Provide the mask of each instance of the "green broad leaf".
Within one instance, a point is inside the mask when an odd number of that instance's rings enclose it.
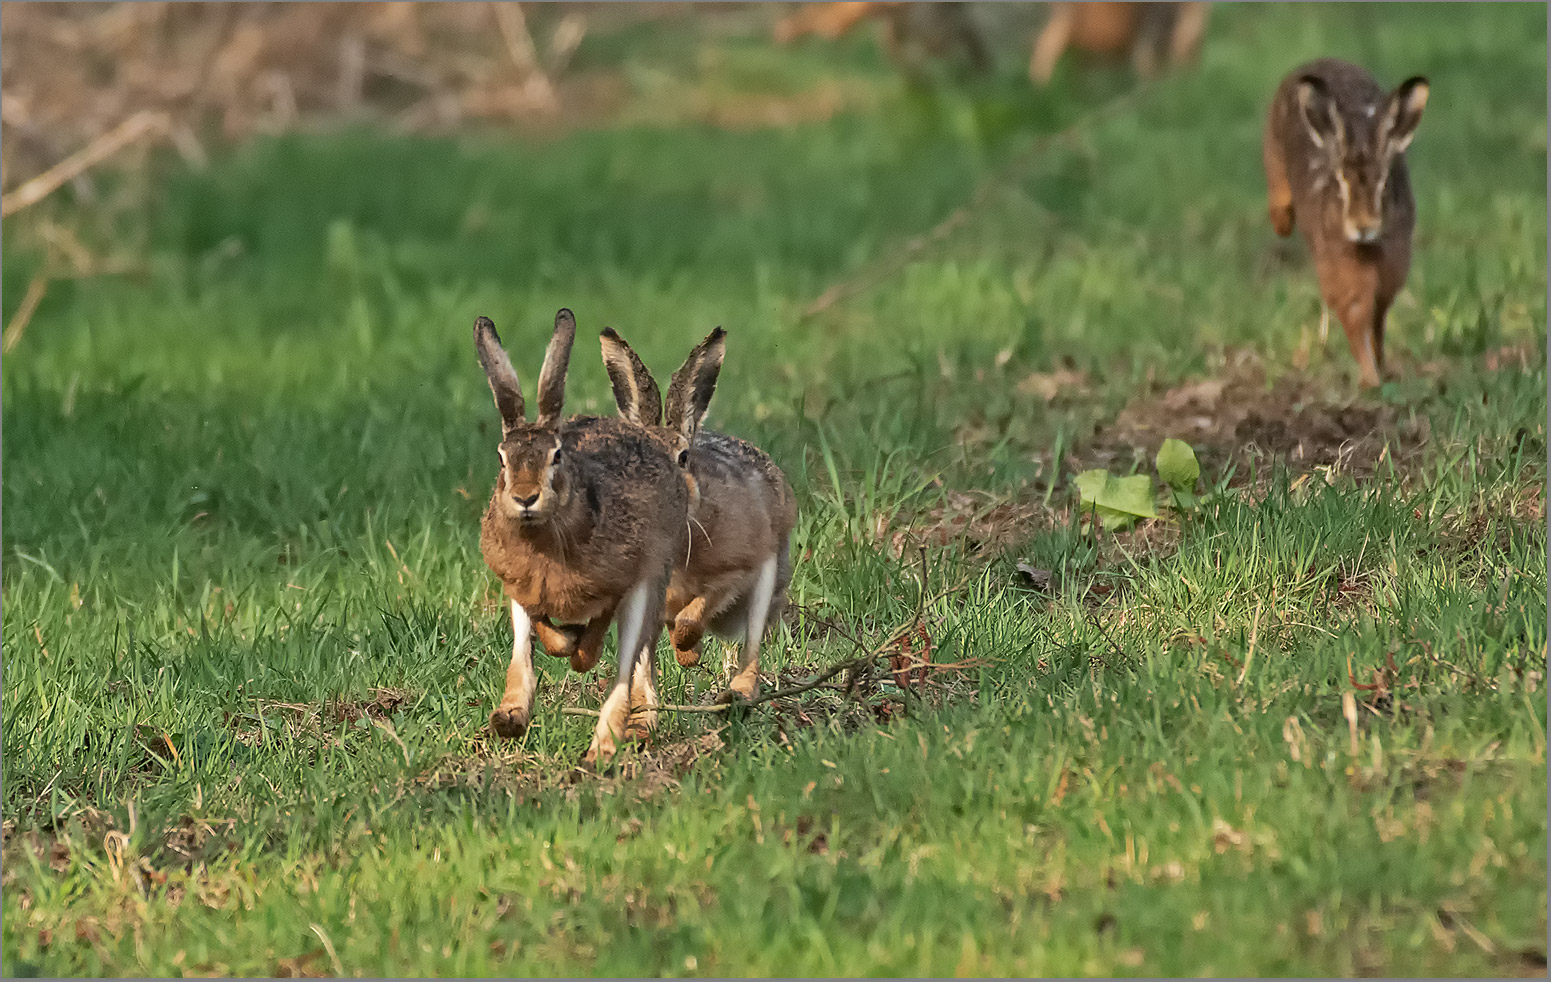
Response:
[[[1157,518],[1157,513],[1153,495],[1153,481],[1148,475],[1140,474],[1122,478],[1111,475],[1107,470],[1099,469],[1081,473],[1074,478],[1083,506],[1095,510],[1105,529],[1122,528],[1140,518]]]
[[[1110,477],[1109,472],[1104,469],[1097,469],[1083,472],[1076,475],[1074,479],[1074,483],[1078,489],[1081,502],[1085,505],[1095,505],[1103,494]]]
[[[1148,474],[1139,474],[1122,478],[1110,477],[1105,488],[1105,494],[1097,501],[1100,506],[1138,517],[1155,518],[1157,514],[1153,492],[1153,480]]]
[[[1174,490],[1188,492],[1193,489],[1200,475],[1200,465],[1191,447],[1183,441],[1174,438],[1170,438],[1163,441],[1157,454],[1155,463],[1159,477]]]

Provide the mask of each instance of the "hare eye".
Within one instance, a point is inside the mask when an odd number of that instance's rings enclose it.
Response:
[[[689,460],[689,453],[687,449],[680,451],[677,458],[677,462],[680,467],[687,467]]]
[[[551,463],[558,462],[561,458],[562,451],[561,446],[557,445],[554,449],[551,455]]]

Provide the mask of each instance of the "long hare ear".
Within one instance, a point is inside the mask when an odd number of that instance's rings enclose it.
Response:
[[[1429,95],[1430,87],[1426,78],[1418,76],[1408,79],[1400,84],[1390,98],[1381,129],[1381,152],[1388,155],[1397,155],[1405,151],[1413,137]]]
[[[517,375],[502,345],[494,324],[488,317],[480,316],[474,324],[474,337],[477,356],[486,375],[502,420],[503,438],[523,423],[525,407]]]
[[[604,328],[600,338],[603,359],[613,390],[617,407],[622,418],[646,426],[660,426],[662,419],[662,398],[655,382],[647,368],[634,351],[613,328]]]
[[[538,383],[537,394],[538,414],[535,422],[541,426],[551,425],[558,421],[562,412],[565,384],[571,350],[577,325],[573,314],[568,308],[562,308],[556,314],[554,331],[547,348]]]
[[[1316,147],[1323,149],[1332,148],[1339,152],[1344,143],[1345,129],[1338,107],[1323,80],[1314,75],[1304,75],[1299,80],[1297,90],[1297,104],[1308,134]]]
[[[665,425],[679,433],[687,441],[692,439],[708,410],[725,353],[725,331],[718,327],[693,349],[680,369],[672,376],[667,396]]]

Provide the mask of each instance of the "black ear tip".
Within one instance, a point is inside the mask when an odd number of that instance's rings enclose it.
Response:
[[[718,326],[710,335],[709,340],[716,341],[723,340],[726,336],[727,332],[722,327]]]
[[[611,327],[606,327],[600,332],[600,337],[613,341],[620,341],[621,339],[618,333]]]
[[[476,320],[474,326],[474,333],[476,341],[488,335],[491,338],[499,345],[500,340],[496,330],[494,322],[488,317],[484,316],[479,316]]]
[[[557,327],[568,322],[574,325],[575,319],[573,312],[568,308],[560,308],[557,312],[555,320]]]

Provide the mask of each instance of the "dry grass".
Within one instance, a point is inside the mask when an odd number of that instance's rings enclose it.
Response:
[[[597,72],[571,72],[572,57],[590,32],[626,29],[643,19],[684,17],[683,4],[524,5],[511,2],[170,3],[166,2],[74,3],[15,2],[4,4],[0,60],[4,92],[4,182],[16,188],[144,112],[166,120],[166,139],[122,149],[113,163],[121,167],[143,164],[154,147],[166,141],[189,162],[203,162],[207,143],[330,123],[371,121],[407,132],[444,131],[475,123],[547,127],[607,115],[621,100],[618,83]],[[823,105],[796,110],[777,100],[756,114],[761,119],[833,113],[834,97]],[[95,190],[89,174],[72,179],[78,193],[90,198]]]

